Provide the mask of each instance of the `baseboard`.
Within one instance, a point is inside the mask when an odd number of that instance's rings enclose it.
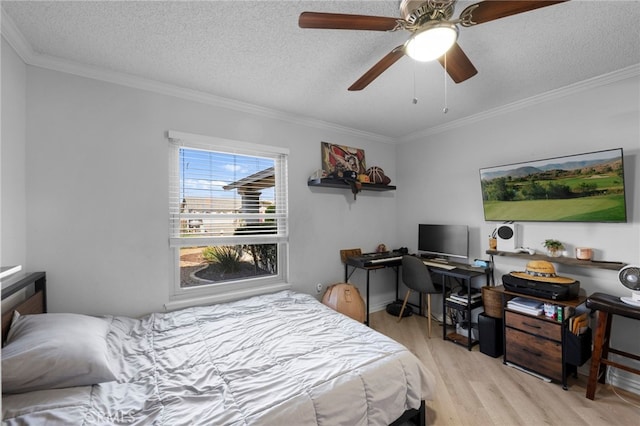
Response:
[[[370,307],[369,312],[372,313],[385,310],[387,305],[393,302],[391,299],[390,301],[384,302],[380,304],[372,305]]]
[[[640,395],[640,376],[614,367],[607,367],[607,376],[606,381],[612,385],[618,388]],[[640,362],[624,357],[617,356],[616,354],[610,354],[609,359],[634,368],[640,368]]]
[[[631,374],[619,369],[611,368],[612,372],[609,376],[609,382],[614,386],[621,389],[640,395],[640,381],[637,380],[638,375],[632,376]]]

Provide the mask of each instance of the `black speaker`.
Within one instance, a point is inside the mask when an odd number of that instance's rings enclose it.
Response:
[[[478,315],[479,331],[479,340],[480,352],[495,358],[503,355],[503,322],[502,318],[490,317],[482,313]]]

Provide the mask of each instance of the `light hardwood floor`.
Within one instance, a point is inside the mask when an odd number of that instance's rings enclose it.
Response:
[[[371,327],[401,343],[413,352],[436,377],[437,385],[435,401],[427,401],[427,425],[582,425],[640,425],[640,396],[618,389],[614,390],[628,401],[621,399],[608,384],[599,384],[596,391],[596,397],[593,402],[585,397],[587,377],[579,373],[578,378],[568,377],[568,391],[563,390],[561,384],[546,382],[503,364],[502,357],[493,358],[480,352],[477,344],[470,353],[466,348],[442,339],[442,328],[434,321],[431,340],[427,336],[427,319],[416,315],[404,318],[400,323],[385,311],[370,314]]]

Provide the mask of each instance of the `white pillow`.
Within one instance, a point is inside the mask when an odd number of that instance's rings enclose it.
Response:
[[[62,313],[15,316],[11,325],[6,344],[2,349],[2,393],[18,393],[38,390],[88,385],[116,380],[116,376],[109,357],[106,339],[110,323],[102,319],[78,314],[67,314]]]

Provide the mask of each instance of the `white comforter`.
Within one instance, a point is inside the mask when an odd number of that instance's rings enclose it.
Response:
[[[389,338],[323,305],[309,295],[286,291],[225,304],[152,314],[143,318],[109,317],[111,327],[108,337],[111,352],[119,364],[120,370],[118,381],[89,386],[3,396],[3,420],[9,425],[28,424],[39,425],[50,424],[203,425],[388,425],[408,409],[419,407],[422,399],[431,399],[435,382],[433,377],[407,349]]]

